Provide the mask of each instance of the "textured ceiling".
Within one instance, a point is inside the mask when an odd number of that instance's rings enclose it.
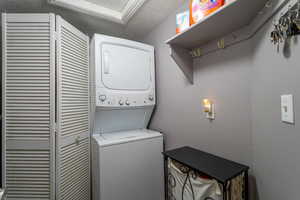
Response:
[[[84,14],[55,6],[53,5],[49,5],[46,0],[0,0],[0,11],[9,13],[10,12],[35,12],[41,13],[50,12],[61,15],[61,16],[84,32],[90,35],[90,36],[94,33],[98,33],[138,40],[140,38],[144,36],[152,30],[155,26],[159,24],[170,14],[176,10],[181,5],[188,0],[148,0],[142,7],[128,23],[127,25],[122,25],[111,22]],[[175,24],[175,18],[174,21]]]

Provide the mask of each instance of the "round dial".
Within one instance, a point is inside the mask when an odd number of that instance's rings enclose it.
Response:
[[[153,95],[149,95],[149,97],[148,97],[150,101],[153,101],[154,100],[154,96]]]
[[[106,99],[106,95],[100,95],[99,98],[103,103]]]

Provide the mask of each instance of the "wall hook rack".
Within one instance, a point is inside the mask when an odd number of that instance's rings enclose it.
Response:
[[[278,4],[274,4],[272,0],[255,0],[251,1],[247,0],[234,0],[217,10],[217,11],[206,17],[183,32],[174,36],[165,42],[170,46],[170,55],[180,68],[191,84],[193,84],[193,59],[221,50],[224,47],[226,48],[234,45],[238,43],[252,38],[259,29],[277,12],[291,0],[285,0]],[[249,8],[252,8],[249,15],[240,15],[241,10],[249,11]],[[201,54],[195,54],[198,47],[201,47]],[[220,38],[224,38],[224,46],[220,42]],[[222,26],[216,26],[216,24],[222,24]],[[263,10],[261,15],[258,13]],[[229,19],[235,19],[234,22]],[[235,36],[232,36],[233,31]]]

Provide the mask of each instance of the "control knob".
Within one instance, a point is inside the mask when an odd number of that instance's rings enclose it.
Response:
[[[104,102],[106,99],[106,95],[100,95],[99,97],[100,101]]]
[[[122,100],[119,100],[119,105],[122,105],[120,106],[124,105],[124,102]]]
[[[153,101],[154,100],[154,96],[153,95],[149,95],[149,97],[148,97],[150,101]]]
[[[125,103],[128,107],[130,104],[129,99],[128,101],[127,99]]]

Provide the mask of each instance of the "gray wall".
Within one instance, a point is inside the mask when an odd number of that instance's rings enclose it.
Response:
[[[159,130],[166,134],[166,144],[167,148],[172,148],[184,145],[189,145],[250,165],[252,164],[251,126],[250,85],[251,75],[252,50],[250,42],[241,43],[233,48],[226,49],[215,54],[211,54],[200,59],[195,60],[194,67],[194,85],[189,84],[181,71],[169,55],[169,47],[163,42],[174,34],[175,26],[174,15],[172,15],[143,40],[155,46],[156,50],[157,91],[158,99],[157,108],[149,128]],[[216,105],[216,120],[211,122],[205,118],[202,108],[202,99],[206,97],[213,99]]]
[[[300,112],[300,69],[299,60],[300,44],[297,44],[297,39],[290,42],[290,48],[287,47],[283,52],[277,53],[275,47],[269,42],[269,34],[272,28],[272,24],[270,23],[262,29],[252,41],[255,45],[254,50],[252,80],[252,91],[251,95],[252,111],[252,127],[253,143],[254,169],[258,187],[259,196],[261,200],[283,199],[292,200],[299,199],[300,159],[300,127],[298,115]],[[295,125],[289,125],[281,122],[280,97],[283,94],[293,94],[295,99],[295,105],[296,121]]]
[[[178,67],[170,57],[168,46],[163,42],[174,34],[175,26],[175,15],[173,14],[145,38],[144,41],[156,47],[158,105],[149,128],[162,131],[166,136],[166,145],[168,149],[185,145],[189,145],[250,165],[253,175],[251,189],[253,199],[268,200],[281,199],[294,200],[299,199],[298,188],[298,181],[300,177],[300,131],[297,113],[300,113],[300,77],[299,56],[300,44],[293,40],[290,47],[287,46],[283,52],[277,53],[275,48],[270,42],[269,36],[272,26],[271,22],[267,24],[250,40],[210,55],[195,60],[194,67],[194,85],[189,84]],[[280,117],[280,98],[281,94],[294,94],[295,102],[296,124],[290,125],[282,123]],[[216,104],[216,120],[210,123],[204,116],[201,105],[201,101],[205,96],[214,100]],[[257,194],[254,193],[255,185],[257,185]]]

